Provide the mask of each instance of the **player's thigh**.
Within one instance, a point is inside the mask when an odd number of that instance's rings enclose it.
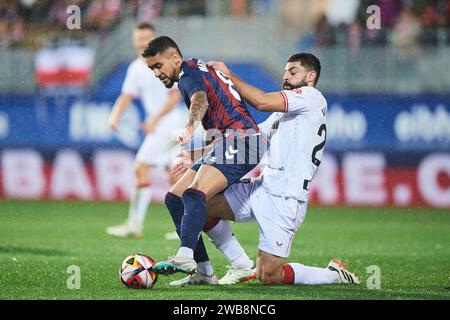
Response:
[[[279,284],[283,283],[283,265],[286,263],[284,258],[273,255],[262,250],[259,250],[257,258],[257,273],[258,279],[264,283],[271,284]]]
[[[169,138],[163,134],[154,132],[155,133],[147,134],[145,138],[136,155],[136,162],[137,162],[152,166],[158,166],[162,167],[170,164],[170,150],[171,143]]]
[[[292,198],[287,198],[274,195],[267,192],[264,188],[261,188],[250,197],[250,204],[254,215],[258,223],[260,233],[259,240],[259,244],[258,248],[263,251],[282,258],[287,258],[290,253],[291,247],[296,231],[303,220],[306,204],[298,201]]]
[[[189,187],[196,189],[205,193],[208,199],[226,188],[228,184],[228,180],[222,172],[216,168],[210,165],[203,164],[200,167],[192,183]]]
[[[207,203],[207,214],[208,218],[220,218],[228,220],[234,221],[234,216],[233,211],[223,193],[219,193],[210,198]]]
[[[243,179],[227,187],[225,191],[221,194],[226,199],[227,204],[231,211],[233,216],[233,220],[237,222],[247,222],[255,220],[252,204],[253,203],[252,198],[257,196],[257,194],[264,191],[262,185],[262,180],[259,178],[253,178],[249,179]]]
[[[170,192],[181,198],[184,191],[189,188],[189,187],[192,183],[197,173],[197,172],[191,169],[189,169],[189,170],[185,172],[183,176],[170,188],[169,192]]]

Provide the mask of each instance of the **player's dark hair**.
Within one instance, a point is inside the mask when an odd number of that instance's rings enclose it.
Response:
[[[156,31],[155,26],[153,24],[146,22],[140,22],[135,25],[135,29],[140,30],[144,30],[148,29],[149,30]]]
[[[315,55],[308,53],[299,53],[292,55],[288,60],[288,62],[300,62],[301,65],[308,71],[315,71],[317,75],[315,81],[315,85],[317,84],[321,73],[321,65],[320,61]]]
[[[167,49],[172,48],[176,49],[180,56],[182,57],[181,51],[180,50],[175,42],[170,38],[166,36],[160,36],[150,41],[147,47],[144,51],[142,55],[144,58],[156,56],[158,54],[160,54],[166,51]]]

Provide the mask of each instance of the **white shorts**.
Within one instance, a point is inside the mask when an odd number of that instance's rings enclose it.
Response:
[[[177,136],[184,127],[187,120],[187,113],[182,110],[178,110],[178,107],[162,118],[157,127],[154,131],[146,136],[136,155],[136,159],[138,162],[152,166],[161,167],[168,167],[173,164],[174,159],[178,149],[178,144],[176,140]]]
[[[307,202],[299,201],[293,198],[287,198],[273,195],[267,192],[262,184],[262,178],[258,177],[247,180],[243,180],[228,187],[224,193],[224,195],[233,212],[236,222],[244,222],[254,220],[258,222],[260,232],[259,245],[259,249],[270,254],[280,257],[285,258],[289,256],[292,243],[295,233],[304,220],[307,207]]]

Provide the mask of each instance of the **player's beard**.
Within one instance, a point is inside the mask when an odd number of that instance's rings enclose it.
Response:
[[[163,83],[165,87],[169,89],[173,87],[174,83],[174,80],[169,77],[164,75],[163,79],[162,80],[160,76],[160,79],[162,83]],[[165,80],[166,82],[162,81]]]
[[[171,80],[169,81],[171,82],[164,86],[168,89],[169,89],[173,87],[174,83],[175,82]]]
[[[305,77],[304,79],[295,84],[291,83],[287,81],[284,81],[282,86],[284,90],[291,90],[303,87],[303,86],[307,86],[308,84]]]

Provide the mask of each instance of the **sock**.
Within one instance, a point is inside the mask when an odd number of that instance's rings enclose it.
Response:
[[[290,263],[283,266],[284,272],[284,283],[287,284],[319,285],[332,284],[337,283],[338,279],[337,273],[326,268],[322,268],[306,266],[298,263]]]
[[[198,190],[193,188],[188,188],[183,194],[182,198],[184,206],[184,214],[182,218],[181,227],[181,247],[186,247],[190,248],[194,250],[200,237],[200,233],[205,225],[207,217],[206,216],[206,195],[202,192]]]
[[[135,195],[132,198],[132,202],[131,206],[133,209],[133,221],[139,225],[143,225],[146,217],[148,207],[151,202],[153,191],[150,184],[143,184],[139,185],[135,191]]]
[[[165,199],[165,203],[168,209],[174,223],[176,227],[177,234],[181,237],[181,223],[184,212],[184,206],[181,198],[170,192],[167,192]],[[197,263],[209,261],[209,258],[207,254],[205,246],[202,237],[200,237],[196,247],[194,251],[194,259]]]
[[[208,261],[204,261],[206,262],[201,262],[197,264],[198,272],[205,275],[210,276],[214,275],[214,271],[212,266],[210,262]]]
[[[193,259],[193,250],[191,248],[185,247],[181,246],[183,247],[180,247],[176,255],[178,257],[185,257]]]
[[[214,244],[230,263],[231,267],[236,269],[243,268],[250,268],[254,267],[254,263],[247,255],[234,235],[234,234],[229,223],[230,222],[220,219],[213,221],[211,221],[206,225],[204,230]],[[216,225],[212,226],[214,222]]]

